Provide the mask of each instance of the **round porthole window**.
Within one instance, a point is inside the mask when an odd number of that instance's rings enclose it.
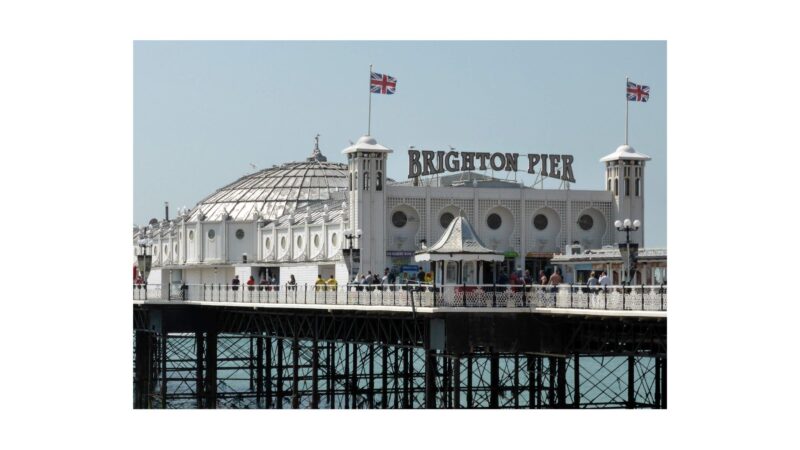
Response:
[[[392,222],[395,227],[400,228],[404,227],[407,222],[407,217],[405,213],[401,211],[396,211],[392,216]]]
[[[208,232],[208,239],[214,239],[215,235],[215,231],[214,229],[210,229]]]
[[[319,235],[315,235],[314,238],[313,242],[315,247],[319,247],[320,243],[320,239]]]
[[[331,241],[334,247],[338,245],[338,237],[337,233],[333,233],[331,237]]]
[[[167,245],[165,244],[163,247],[164,256],[167,257],[168,255],[168,250],[169,250]]]
[[[281,249],[285,249],[286,247],[286,237],[281,237],[280,246],[281,244]]]
[[[588,231],[588,230],[592,229],[593,225],[593,219],[590,215],[586,214],[583,215],[579,217],[578,223],[581,229]]]
[[[268,236],[265,240],[265,246],[267,250],[271,249],[271,240]]]
[[[194,233],[193,230],[190,230],[188,234],[189,240],[192,241],[193,241],[194,237]]]
[[[244,231],[245,230],[239,229],[238,228],[235,234],[236,238],[241,240],[242,239],[243,239],[245,234]]]
[[[174,245],[174,253],[177,257],[179,249],[179,248],[177,243],[175,244]]]
[[[454,215],[448,212],[446,212],[440,216],[440,221],[439,219],[440,224],[443,228],[447,228],[453,220],[454,219]]]
[[[495,213],[491,213],[487,218],[487,225],[488,225],[490,229],[494,230],[498,229],[502,225],[502,221],[501,217],[497,214]]]
[[[538,230],[542,230],[546,229],[548,224],[548,220],[546,216],[542,214],[539,214],[534,217],[533,221],[534,227]]]
[[[303,241],[302,236],[298,236],[296,240],[297,247],[302,247]]]

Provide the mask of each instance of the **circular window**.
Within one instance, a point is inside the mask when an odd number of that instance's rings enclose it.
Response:
[[[331,241],[334,247],[338,245],[338,235],[335,233],[334,232],[331,236]]]
[[[210,229],[208,232],[208,238],[210,239],[214,239],[215,235],[215,231],[214,229]]]
[[[281,249],[285,249],[286,247],[286,239],[285,237],[281,237],[280,246],[281,244]]]
[[[443,228],[447,228],[453,220],[454,219],[454,215],[448,212],[446,212],[440,216],[440,221],[439,219],[440,224]]]
[[[166,258],[168,255],[168,246],[165,244],[163,247],[163,253]]]
[[[189,239],[189,240],[193,240],[194,236],[194,234],[193,230],[190,230],[188,235]]]
[[[265,240],[265,246],[268,251],[271,247],[271,240],[268,236]]]
[[[296,240],[297,247],[302,247],[302,245],[303,241],[302,236],[298,236]]]
[[[579,218],[578,223],[581,229],[586,230],[590,230],[593,226],[593,219],[590,215],[586,214],[584,214]]]
[[[407,217],[405,213],[401,211],[396,211],[392,216],[392,222],[395,227],[400,228],[404,227],[407,222]]]
[[[491,213],[487,218],[487,224],[491,229],[495,230],[499,228],[502,224],[502,220],[500,216],[495,213]]]
[[[235,234],[236,238],[241,240],[242,239],[243,239],[245,234],[243,230],[238,228]]]
[[[176,242],[174,245],[174,253],[177,257],[179,249],[178,246],[178,245]]]
[[[533,221],[534,227],[538,230],[542,230],[546,229],[548,224],[548,220],[546,216],[542,214],[539,214],[534,217]]]
[[[320,243],[320,240],[319,235],[314,235],[314,239],[313,242],[315,247],[319,247]]]

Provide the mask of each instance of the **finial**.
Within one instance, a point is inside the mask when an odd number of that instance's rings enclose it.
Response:
[[[323,156],[319,147],[319,140],[320,134],[316,134],[315,139],[315,146],[312,152],[312,155],[306,161],[319,161],[323,162],[327,161],[327,157]]]

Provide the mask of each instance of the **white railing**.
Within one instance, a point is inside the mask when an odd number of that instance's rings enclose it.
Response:
[[[317,286],[313,285],[279,285],[261,286],[204,284],[200,285],[169,286],[167,293],[162,292],[161,286],[133,286],[133,300],[205,301],[209,302],[338,305],[428,307],[457,308],[552,308],[598,310],[667,311],[667,287],[658,285],[590,287],[583,285],[534,286],[520,285],[451,285],[437,286],[421,284]]]

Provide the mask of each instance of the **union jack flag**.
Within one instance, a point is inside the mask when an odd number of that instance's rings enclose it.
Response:
[[[629,81],[627,83],[627,91],[626,95],[628,101],[636,101],[647,102],[649,97],[649,86],[639,85]]]
[[[390,95],[395,93],[396,86],[397,82],[396,78],[383,74],[371,72],[370,87],[370,93],[388,94]]]

